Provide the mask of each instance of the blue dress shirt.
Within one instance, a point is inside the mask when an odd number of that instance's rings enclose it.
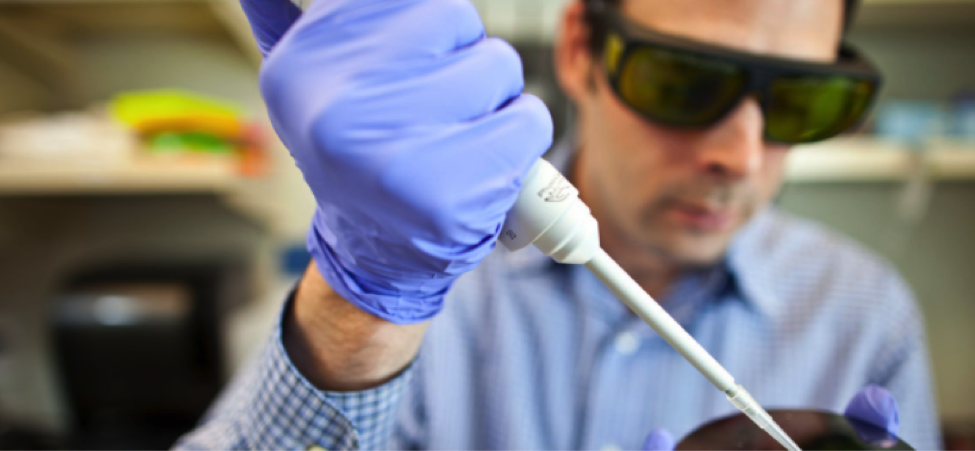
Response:
[[[443,312],[432,321],[418,356],[410,368],[386,385],[360,392],[340,393],[317,390],[295,369],[282,346],[279,325],[264,351],[233,381],[196,430],[184,436],[177,446],[190,449],[306,449],[312,446],[341,449],[639,449],[650,430],[664,426],[679,439],[703,423],[736,411],[725,397],[582,266],[559,265],[532,248],[513,253],[499,248],[474,271],[461,277],[448,295]],[[686,274],[661,303],[765,408],[813,408],[841,412],[855,393],[870,383],[886,387],[900,403],[901,436],[919,450],[941,447],[921,316],[909,290],[893,268],[861,247],[814,224],[768,208],[737,234],[722,264]],[[571,149],[560,149],[551,159],[564,169]]]

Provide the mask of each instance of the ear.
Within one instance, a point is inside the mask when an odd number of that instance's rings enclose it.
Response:
[[[592,92],[593,60],[589,47],[590,29],[585,19],[585,3],[581,0],[573,0],[565,10],[554,45],[554,58],[556,78],[562,89],[577,106]]]

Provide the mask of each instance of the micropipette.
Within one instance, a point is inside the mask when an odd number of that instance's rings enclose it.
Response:
[[[738,408],[786,449],[799,451],[798,447],[741,385],[735,383],[733,377],[608,255],[599,246],[598,223],[578,196],[578,191],[554,166],[540,158],[530,170],[524,181],[518,198],[508,214],[499,239],[510,251],[518,250],[531,244],[560,263],[583,264],[601,280],[628,306],[718,388]],[[311,1],[291,0],[303,11]]]
[[[529,171],[517,200],[508,215],[498,240],[513,252],[531,244],[560,263],[583,264],[615,294],[713,384],[726,395],[730,402],[789,451],[800,449],[746,390],[689,334],[653,299],[599,246],[598,223],[578,196],[578,190],[553,166],[545,160],[539,160]]]

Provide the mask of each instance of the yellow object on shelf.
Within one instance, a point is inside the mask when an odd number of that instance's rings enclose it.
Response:
[[[144,134],[152,134],[160,132],[202,132],[225,138],[236,138],[242,133],[243,125],[241,109],[229,102],[179,90],[154,90],[150,91],[129,92],[117,95],[112,101],[111,110],[116,118]]]

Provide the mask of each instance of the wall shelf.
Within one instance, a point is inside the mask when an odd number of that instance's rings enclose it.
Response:
[[[912,152],[902,145],[869,138],[845,138],[814,145],[798,147],[787,158],[786,180],[795,183],[896,181],[903,180],[914,174],[922,174],[927,177],[939,180],[975,180],[975,143],[968,144],[943,142],[933,142],[927,145],[925,152]]]
[[[134,160],[126,163],[99,165],[53,165],[6,163],[0,165],[0,195],[77,195],[110,194],[226,193],[242,182],[231,162],[211,161],[195,161],[191,163],[142,161]]]
[[[274,202],[266,179],[241,176],[237,160],[218,158],[178,159],[134,158],[128,161],[112,164],[67,164],[57,165],[0,161],[0,197],[95,196],[199,195],[214,195],[229,208],[267,228],[273,228],[274,218]]]

